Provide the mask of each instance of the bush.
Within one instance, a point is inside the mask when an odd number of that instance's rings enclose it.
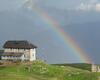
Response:
[[[0,65],[3,65],[3,62],[0,62]]]

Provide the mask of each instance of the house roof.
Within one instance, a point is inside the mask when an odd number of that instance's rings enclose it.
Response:
[[[15,41],[17,40],[13,41],[7,41],[4,45],[3,47],[5,48],[9,48],[20,49],[31,49],[38,48],[36,46],[29,42],[25,40],[21,41]]]
[[[18,57],[22,56],[24,53],[19,53],[11,52],[7,52],[5,53],[4,53],[0,56],[7,56]]]

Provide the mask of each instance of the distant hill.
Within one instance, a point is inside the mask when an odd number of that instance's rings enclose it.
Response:
[[[91,64],[83,63],[74,63],[72,64],[53,64],[55,65],[62,66],[66,66],[64,67],[68,66],[81,69],[91,71]]]

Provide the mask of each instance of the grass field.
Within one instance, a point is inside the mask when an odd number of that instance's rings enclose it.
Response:
[[[52,65],[64,66],[68,66],[81,69],[86,70],[87,70],[91,71],[91,67],[92,65],[91,64],[83,63],[73,63],[71,64],[54,64]]]
[[[7,66],[1,66],[0,69],[0,80],[98,80],[99,72],[98,74],[96,73],[92,73],[87,70],[84,70],[68,66],[64,66],[50,65],[43,63],[45,62],[40,61],[36,61],[31,64],[27,63],[28,64],[24,63],[11,64]]]

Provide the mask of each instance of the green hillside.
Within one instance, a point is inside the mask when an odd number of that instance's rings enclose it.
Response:
[[[68,66],[81,69],[91,71],[91,64],[85,63],[73,63],[71,64],[54,64],[52,65],[64,66]]]
[[[20,63],[12,64],[5,66],[1,66],[0,69],[0,80],[97,80],[97,75],[94,73],[89,72],[88,70],[84,70],[68,66],[62,66],[50,65],[43,63],[45,62],[39,61],[35,61],[32,63]]]

